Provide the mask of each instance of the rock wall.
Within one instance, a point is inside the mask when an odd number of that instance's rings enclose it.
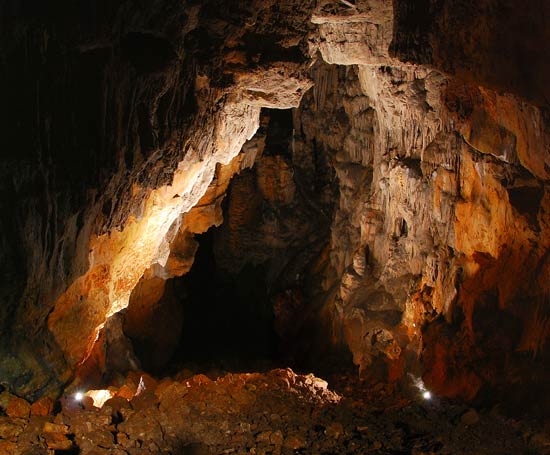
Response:
[[[166,235],[177,218],[200,200],[214,174],[216,162],[228,163],[257,128],[261,106],[295,107],[310,83],[303,75],[302,66],[310,7],[291,2],[209,2],[205,3],[158,1],[138,9],[127,2],[104,5],[59,5],[55,8],[32,8],[14,1],[1,7],[6,23],[2,33],[2,99],[3,150],[2,207],[2,343],[1,381],[19,394],[31,397],[58,389],[70,376],[74,366],[85,359],[107,317],[126,306],[131,292],[149,265],[166,261]]]
[[[519,75],[521,67],[517,60],[530,38],[515,48],[509,39],[496,43],[508,24],[516,32],[524,28],[527,12],[517,17],[480,14],[475,25],[467,20],[475,10],[487,12],[497,7],[485,1],[471,6],[464,3],[394,2],[394,18],[387,18],[384,2],[364,2],[352,7],[327,4],[315,13],[313,21],[320,25],[318,47],[327,63],[358,66],[345,69],[326,67],[314,74],[315,88],[301,105],[302,142],[324,148],[330,154],[338,177],[340,198],[332,226],[331,261],[334,272],[325,283],[328,297],[323,317],[333,322],[333,343],[348,346],[359,369],[367,374],[384,374],[388,380],[402,379],[405,372],[421,376],[436,393],[471,399],[486,385],[505,394],[507,386],[532,388],[531,400],[540,395],[549,354],[543,349],[548,339],[548,232],[549,135],[547,98],[537,72]],[[532,36],[543,37],[548,31],[534,19]],[[546,65],[541,54],[536,54],[532,66]],[[517,12],[521,5],[511,2],[503,9]],[[505,55],[515,62],[500,62]]]
[[[381,372],[391,381],[409,372],[419,375],[438,393],[472,399],[485,383],[496,387],[522,381],[531,367],[537,385],[544,382],[550,332],[548,301],[550,136],[548,102],[548,35],[546,3],[452,0],[415,2],[378,0],[299,2],[209,0],[201,3],[159,0],[137,8],[126,2],[82,6],[60,5],[56,11],[13,2],[2,6],[1,82],[3,155],[1,168],[0,293],[0,383],[30,399],[59,390],[89,356],[108,319],[127,306],[136,337],[144,330],[150,309],[163,298],[164,280],[186,273],[194,260],[194,235],[221,223],[221,205],[232,175],[242,171],[229,191],[224,248],[218,255],[229,269],[275,257],[272,278],[293,258],[280,253],[291,246],[296,252],[313,237],[315,254],[296,268],[301,279],[283,279],[273,300],[281,316],[277,323],[293,339],[318,336],[350,351],[361,372]],[[312,83],[316,83],[294,115],[290,151],[258,157],[253,171],[243,171],[255,162],[258,137],[245,146],[245,153],[234,158],[259,127],[260,108],[296,108]],[[296,331],[283,322],[302,310],[307,305],[307,321]]]
[[[541,354],[549,335],[543,302],[548,294],[547,183],[530,171],[537,166],[519,157],[530,155],[519,143],[547,149],[548,131],[538,122],[512,114],[522,109],[539,117],[540,111],[512,97],[474,89],[478,102],[467,117],[458,118],[452,107],[466,104],[455,92],[454,82],[442,74],[409,66],[321,67],[315,77],[316,89],[304,99],[299,111],[303,146],[314,144],[330,156],[339,181],[339,203],[332,223],[330,255],[333,274],[326,275],[327,308],[333,325],[333,343],[348,345],[360,370],[368,374],[382,370],[388,380],[401,378],[405,371],[420,375],[424,370],[427,383],[438,393],[473,399],[483,383],[502,384],[512,382],[512,371],[544,369],[546,354]],[[519,122],[511,131],[502,125],[509,114]],[[485,144],[475,147],[470,138],[472,128]],[[336,119],[328,128],[321,119]],[[486,112],[499,102],[499,109]],[[506,334],[497,332],[501,323]]]

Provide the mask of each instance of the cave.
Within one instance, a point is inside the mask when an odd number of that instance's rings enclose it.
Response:
[[[0,455],[55,454],[114,455],[199,454],[550,454],[550,54],[550,4],[542,1],[404,0],[207,0],[32,3],[13,0],[0,4],[0,142]]]
[[[257,267],[246,265],[236,278],[225,274],[218,269],[212,252],[213,235],[207,232],[200,240],[194,266],[186,276],[186,286],[187,300],[184,304],[184,321],[179,345],[182,358],[201,362],[205,361],[227,363],[243,362],[245,369],[254,368],[254,362],[275,360],[277,339],[273,324],[273,312],[268,299],[264,273],[261,266]],[[205,327],[200,325],[209,320],[210,324]]]
[[[136,364],[140,364],[146,372],[160,376],[187,367],[201,372],[225,366],[231,371],[263,370],[269,367],[315,368],[315,363],[306,361],[314,352],[306,346],[313,341],[299,333],[307,329],[306,318],[297,317],[297,311],[310,311],[305,304],[322,291],[313,286],[309,270],[329,241],[331,213],[334,209],[333,198],[337,190],[334,184],[335,172],[326,153],[315,149],[316,160],[307,167],[303,167],[304,151],[294,149],[296,135],[292,109],[263,109],[260,115],[260,128],[247,145],[251,161],[229,181],[220,206],[222,223],[188,239],[193,253],[192,265],[184,274],[166,279],[165,271],[151,280],[145,275],[131,294],[129,307],[120,314],[124,333],[131,343]],[[160,285],[165,287],[156,305],[151,300],[151,292]],[[158,333],[167,327],[172,336],[159,337]]]

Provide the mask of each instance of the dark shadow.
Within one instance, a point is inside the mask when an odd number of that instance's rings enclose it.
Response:
[[[266,284],[264,267],[247,264],[238,275],[233,277],[221,270],[217,265],[213,250],[214,229],[210,229],[207,233],[198,236],[199,246],[192,269],[188,274],[177,280],[178,293],[181,297],[184,317],[182,335],[172,364],[191,363],[201,365],[213,365],[226,369],[244,369],[257,368],[259,363],[270,363],[276,361],[278,340],[274,328],[273,310],[269,298]]]

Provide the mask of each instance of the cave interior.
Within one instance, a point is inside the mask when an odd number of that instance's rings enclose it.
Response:
[[[13,0],[0,4],[0,141],[0,455],[313,454],[550,454],[550,50],[550,3],[488,0],[266,0],[174,0],[56,3]]]

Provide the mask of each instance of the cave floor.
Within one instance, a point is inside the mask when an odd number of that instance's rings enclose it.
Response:
[[[264,373],[226,374],[213,381],[204,375],[179,374],[174,378],[157,381],[146,375],[131,375],[113,397],[100,408],[93,407],[90,400],[77,403],[71,395],[61,400],[62,408],[55,415],[18,417],[0,416],[0,454],[113,454],[117,455],[184,454],[492,454],[550,454],[550,438],[548,430],[550,422],[516,420],[503,416],[497,409],[475,411],[465,406],[434,398],[428,401],[399,398],[384,384],[366,384],[350,377],[340,376],[333,384],[338,393],[330,390],[325,381],[312,375],[299,375],[288,369],[278,369]]]

